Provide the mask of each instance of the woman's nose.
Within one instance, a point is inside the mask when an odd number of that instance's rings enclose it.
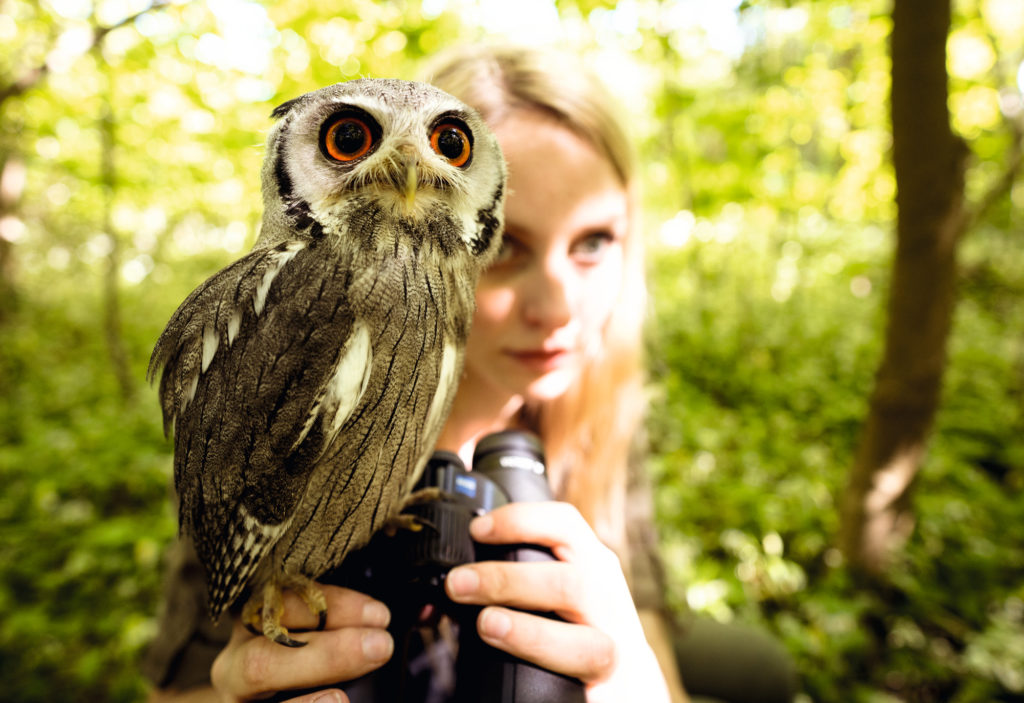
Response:
[[[533,275],[525,281],[522,313],[525,321],[530,325],[547,329],[557,329],[568,324],[572,318],[572,291],[571,276],[556,262],[545,262],[538,265]]]

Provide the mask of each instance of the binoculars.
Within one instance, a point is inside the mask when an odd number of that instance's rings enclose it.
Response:
[[[482,642],[475,625],[481,607],[453,603],[444,592],[444,580],[453,566],[482,561],[554,561],[551,550],[535,545],[486,545],[473,542],[467,529],[471,519],[508,503],[552,500],[541,443],[533,434],[509,430],[485,436],[475,447],[472,472],[467,470],[457,455],[443,450],[433,453],[414,491],[430,497],[407,507],[402,514],[412,516],[421,529],[400,531],[393,535],[378,533],[366,547],[346,557],[344,565],[323,580],[363,592],[385,603],[393,613],[389,630],[395,640],[395,655],[382,667],[356,680],[340,684],[354,703],[385,701],[414,702],[438,700],[448,703],[584,703],[585,697],[582,682],[515,657]],[[434,637],[442,620],[447,620],[450,637]],[[300,693],[293,691],[283,695],[282,701]],[[556,618],[552,612],[536,614]]]

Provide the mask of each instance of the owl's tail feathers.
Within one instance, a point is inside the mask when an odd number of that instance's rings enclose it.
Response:
[[[282,574],[276,579],[269,581],[249,599],[243,608],[241,618],[245,627],[255,634],[261,634],[276,643],[291,647],[305,646],[307,642],[296,640],[280,622],[284,611],[283,590],[288,589],[296,593],[319,620],[315,630],[320,631],[326,627],[327,611],[326,599],[320,586],[313,580],[300,574]]]

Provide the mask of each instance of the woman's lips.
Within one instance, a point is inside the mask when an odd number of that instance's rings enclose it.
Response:
[[[506,350],[505,354],[524,366],[537,371],[549,371],[559,367],[569,358],[569,351],[564,349],[547,350],[537,349],[535,350]]]

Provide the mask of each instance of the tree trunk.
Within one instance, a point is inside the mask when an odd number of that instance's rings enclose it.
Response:
[[[967,148],[951,130],[947,105],[946,43],[951,21],[950,0],[894,0],[891,46],[892,64],[891,98],[894,166],[897,185],[897,228],[883,357],[877,374],[866,421],[847,487],[841,498],[841,545],[850,565],[874,575],[883,575],[891,555],[901,547],[913,528],[910,489],[921,464],[939,401],[955,299],[956,249],[966,224],[964,185]]]
[[[5,326],[13,316],[16,310],[17,298],[15,255],[13,239],[16,235],[14,230],[19,224],[17,218],[19,204],[24,190],[26,179],[26,170],[24,162],[18,155],[13,153],[0,160],[0,327]]]
[[[114,226],[112,213],[116,188],[115,151],[115,126],[113,114],[113,98],[111,97],[100,121],[102,141],[101,179],[104,193],[103,216],[104,229],[111,242],[103,278],[102,294],[103,302],[103,328],[114,374],[123,400],[130,401],[134,398],[135,385],[132,376],[122,331],[119,278],[121,261],[121,249],[119,236]]]

